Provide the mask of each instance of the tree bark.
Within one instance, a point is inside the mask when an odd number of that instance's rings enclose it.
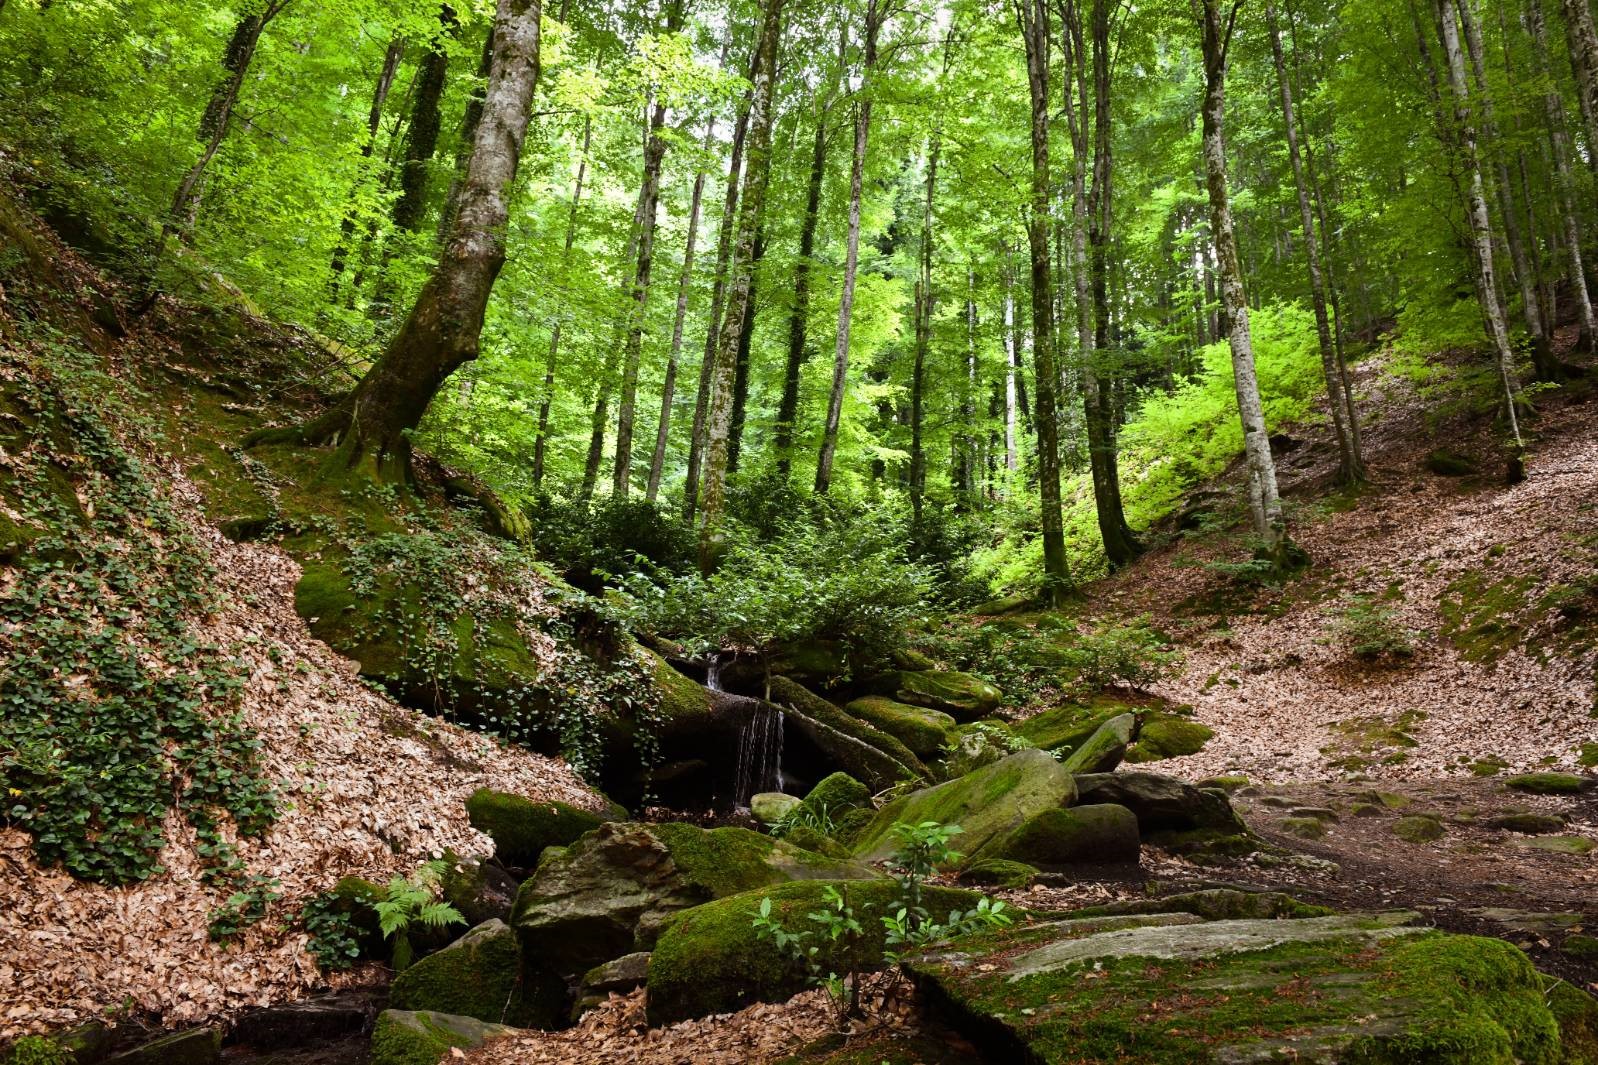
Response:
[[[862,83],[855,111],[855,135],[851,166],[850,197],[844,274],[837,328],[834,369],[814,486],[815,494],[826,494],[830,489],[846,384],[854,295],[858,269],[861,205],[863,194],[863,177],[872,115],[871,76],[877,55],[878,36],[885,14],[882,0],[866,0]]]
[[[764,218],[756,230],[753,255],[750,265],[752,271],[737,348],[731,418],[728,440],[727,461],[727,474],[735,473],[740,467],[750,384],[752,341],[759,304],[758,297],[759,267],[766,250]]]
[[[1477,138],[1469,100],[1470,95],[1463,52],[1461,48],[1455,0],[1437,0],[1437,8],[1454,107],[1457,144],[1465,174],[1468,193],[1465,205],[1472,236],[1477,269],[1478,293],[1496,355],[1505,396],[1508,422],[1517,452],[1522,446],[1516,407],[1517,382],[1513,354],[1498,293],[1493,258],[1493,236],[1477,148]]]
[[[389,44],[375,85],[367,123],[367,137],[360,150],[362,165],[374,155],[384,107],[404,52],[405,42],[396,36]],[[332,254],[330,263],[332,296],[336,299],[341,276],[344,272],[357,224],[358,205],[353,202],[341,221],[339,241]],[[363,175],[359,175],[356,182],[356,189],[361,188]]]
[[[933,244],[933,221],[938,161],[941,149],[941,132],[934,129],[929,147],[925,180],[917,279],[914,288],[914,336],[911,387],[911,457],[909,490],[912,506],[912,529],[919,531],[923,517],[926,474],[926,460],[923,436],[926,361],[930,342],[934,303],[932,282]]]
[[[1328,406],[1339,451],[1338,481],[1343,484],[1357,484],[1365,480],[1363,457],[1348,425],[1353,409],[1348,382],[1340,367],[1328,309],[1327,288],[1320,259],[1320,246],[1300,153],[1292,93],[1286,70],[1274,2],[1267,1],[1265,12],[1279,88],[1287,146],[1296,190],[1324,380],[1327,390]]]
[[[1220,289],[1228,327],[1228,335],[1249,480],[1248,490],[1254,531],[1270,559],[1279,565],[1290,562],[1291,544],[1279,495],[1255,367],[1247,300],[1229,200],[1223,133],[1227,63],[1234,23],[1241,0],[1235,0],[1223,17],[1220,0],[1200,0],[1205,80],[1203,107],[1203,152]]]
[[[1572,67],[1576,85],[1579,108],[1583,120],[1587,142],[1587,157],[1589,166],[1598,176],[1598,32],[1587,0],[1562,0]]]
[[[1019,467],[1019,458],[1017,434],[1018,422],[1018,375],[1020,367],[1020,339],[1016,319],[1013,273],[1009,261],[1008,247],[1006,247],[1002,274],[1003,294],[1003,321],[1006,368],[1004,382],[1004,440],[1005,468],[1013,474]]]
[[[1048,51],[1050,35],[1046,0],[1018,0],[1018,13],[1025,46],[1031,108],[1030,131],[1032,166],[1029,207],[1026,220],[1030,257],[1035,383],[1035,410],[1044,566],[1041,590],[1044,600],[1059,605],[1071,591],[1071,577],[1065,548],[1061,496],[1056,395],[1059,380],[1055,357],[1055,330],[1050,257],[1048,119],[1049,97]]]
[[[540,401],[532,470],[532,481],[535,487],[541,486],[545,473],[550,417],[565,308],[561,304],[556,311],[543,378],[543,387]],[[561,261],[561,286],[565,288],[576,230],[592,135],[592,117],[585,117],[582,143],[572,199],[569,211]]]
[[[426,210],[426,194],[432,162],[441,128],[440,102],[445,88],[448,58],[444,45],[445,38],[457,31],[458,23],[452,7],[445,3],[440,9],[440,31],[416,71],[404,156],[400,170],[400,194],[394,204],[392,216],[396,226],[407,231],[419,232]]]
[[[410,434],[420,422],[438,388],[460,366],[476,357],[486,306],[505,257],[504,229],[508,216],[508,198],[515,179],[540,70],[540,0],[498,0],[494,55],[485,96],[484,112],[461,192],[460,206],[438,262],[396,335],[353,393],[348,431],[338,453],[346,466],[365,468],[391,480],[409,475]]]
[[[719,555],[724,535],[722,527],[738,342],[747,309],[753,274],[754,243],[762,212],[770,155],[777,54],[784,0],[765,0],[754,60],[748,112],[748,132],[752,137],[738,217],[736,241],[730,251],[725,310],[719,329],[710,380],[700,530],[700,566],[708,573]]]

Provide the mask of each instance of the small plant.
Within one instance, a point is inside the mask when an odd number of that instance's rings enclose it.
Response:
[[[1369,596],[1355,595],[1346,597],[1333,622],[1334,631],[1351,653],[1362,660],[1375,661],[1384,658],[1407,658],[1413,655],[1416,632],[1400,623],[1398,609],[1383,604]]]
[[[280,881],[274,877],[251,875],[240,889],[232,894],[224,903],[209,914],[208,934],[213,941],[226,942],[263,918],[270,904],[281,897]]]
[[[770,827],[770,835],[779,838],[784,838],[802,829],[808,829],[830,837],[835,833],[837,826],[824,803],[815,809],[804,802],[794,807],[777,822]]]
[[[308,949],[316,958],[321,969],[331,971],[349,969],[360,955],[360,944],[356,934],[353,917],[344,907],[343,901],[333,894],[323,894],[310,899],[302,908],[300,918],[309,936]]]
[[[454,907],[439,899],[440,885],[446,866],[441,860],[424,864],[411,878],[394,877],[387,886],[383,898],[374,904],[382,936],[393,941],[392,962],[395,971],[402,971],[410,966],[414,956],[408,933],[412,927],[441,928],[464,922],[464,917]]]
[[[1167,641],[1150,626],[1146,614],[1127,623],[1106,623],[1075,639],[1064,653],[1064,664],[1076,673],[1079,685],[1096,690],[1116,684],[1139,688],[1165,677],[1175,669],[1181,658],[1179,651],[1167,650]]]
[[[2,1059],[6,1065],[73,1065],[75,1059],[69,1051],[47,1037],[34,1035],[24,1037],[11,1046],[9,1054]]]
[[[847,889],[828,884],[823,893],[824,907],[805,915],[817,927],[796,933],[787,931],[780,922],[771,917],[771,898],[763,898],[753,925],[759,938],[772,940],[776,948],[805,967],[807,983],[826,990],[841,1022],[846,1017],[861,1015],[860,997],[863,972],[862,957],[864,930],[846,896]],[[822,952],[824,945],[829,947],[826,957],[835,962],[842,962],[843,974],[823,965]]]

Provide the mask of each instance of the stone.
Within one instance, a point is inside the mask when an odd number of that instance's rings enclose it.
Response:
[[[1581,856],[1591,854],[1598,846],[1593,840],[1578,836],[1544,836],[1516,841],[1515,845],[1518,849],[1543,851],[1553,853]]]
[[[1341,819],[1336,811],[1327,807],[1301,806],[1290,808],[1288,812],[1290,817],[1305,818],[1312,818],[1325,821],[1337,822]]]
[[[474,927],[492,919],[509,920],[519,885],[518,880],[495,862],[454,862],[447,868],[441,884],[441,897],[460,912],[468,926]]]
[[[1498,815],[1486,819],[1481,823],[1487,828],[1504,830],[1529,835],[1538,835],[1559,832],[1563,830],[1567,823],[1566,819],[1557,815],[1523,812]]]
[[[732,896],[676,914],[662,930],[650,959],[647,986],[648,1020],[654,1026],[715,1013],[732,1012],[757,1001],[781,1002],[806,988],[805,970],[756,931],[754,924],[763,900],[771,899],[771,918],[790,932],[813,931],[817,926],[806,916],[826,906],[824,895],[830,886],[841,892],[861,927],[859,942],[853,946],[821,936],[815,940],[821,971],[842,971],[847,962],[863,963],[864,968],[881,967],[886,935],[881,919],[901,906],[900,886],[888,880],[791,883]],[[944,920],[951,911],[972,909],[979,896],[971,891],[931,886],[924,888],[923,903],[937,920]]]
[[[1121,771],[1112,773],[1077,775],[1080,803],[1112,803],[1127,807],[1136,815],[1144,844],[1153,844],[1198,862],[1218,862],[1260,850],[1262,845],[1234,810],[1226,793],[1217,789],[1200,789],[1175,778],[1150,771]]]
[[[1404,841],[1417,844],[1434,841],[1443,837],[1445,830],[1441,821],[1434,817],[1426,815],[1409,815],[1401,818],[1392,824],[1392,833]]]
[[[1073,703],[1045,710],[1013,725],[1014,733],[1037,747],[1059,754],[1073,752],[1106,721],[1132,711],[1131,707],[1121,703],[1107,700],[1097,700],[1087,705]]]
[[[226,1038],[226,1043],[243,1045],[259,1050],[272,1050],[333,1041],[362,1032],[369,1018],[365,1001],[344,997],[327,997],[260,1008],[242,1013],[234,1020]]]
[[[1137,817],[1125,807],[1112,804],[1095,804],[1068,808],[1050,809],[1037,814],[1009,833],[996,839],[975,856],[979,859],[1005,859],[1029,864],[1043,870],[1055,871],[1080,864],[1136,864],[1141,853]]]
[[[982,858],[971,862],[960,872],[959,879],[962,884],[981,885],[1017,889],[1025,887],[1037,877],[1041,870],[1024,862],[993,858]]]
[[[804,798],[804,804],[812,812],[818,815],[824,814],[836,822],[853,810],[871,810],[871,791],[866,785],[843,772],[834,772],[817,783]]]
[[[773,676],[770,682],[770,699],[785,711],[785,721],[843,770],[875,792],[889,788],[902,781],[932,779],[925,764],[897,739],[848,714],[841,708],[785,677]]]
[[[1583,915],[1575,912],[1541,911],[1520,910],[1508,907],[1476,907],[1469,910],[1471,914],[1497,923],[1512,931],[1541,935],[1555,934],[1580,925],[1585,921]]]
[[[739,828],[704,829],[688,824],[608,823],[559,853],[551,851],[520,891],[512,920],[528,956],[559,975],[573,977],[621,955],[652,948],[664,921],[675,912],[742,891],[797,880],[822,879],[868,879],[882,875],[864,863],[827,857],[762,834]]]
[[[1124,758],[1137,726],[1137,717],[1132,714],[1121,714],[1106,720],[1076,749],[1062,761],[1063,768],[1072,774],[1105,773],[1113,771]]]
[[[1132,763],[1144,763],[1199,753],[1215,733],[1212,728],[1187,717],[1167,713],[1154,712],[1145,715],[1138,730],[1136,742],[1128,752],[1126,760]]]
[[[1468,457],[1447,449],[1439,448],[1428,453],[1424,460],[1424,465],[1427,470],[1435,475],[1447,477],[1463,477],[1475,475],[1478,471],[1476,463]]]
[[[1559,1024],[1544,1000],[1541,980],[1523,953],[1500,940],[1446,934],[1414,925],[1418,914],[1344,914],[1294,919],[1204,921],[1188,914],[1070,920],[954,943],[908,961],[906,967],[932,1012],[973,1042],[986,1060],[1081,1065],[1086,1063],[1256,1065],[1274,1061],[1406,1063],[1443,1062],[1478,1065],[1560,1062]]]
[[[1282,892],[1248,891],[1225,888],[1212,888],[1157,898],[1128,900],[1090,907],[1075,911],[1076,916],[1094,916],[1172,913],[1187,913],[1207,920],[1300,918],[1332,915],[1333,911],[1325,907],[1306,904]]]
[[[508,865],[528,869],[535,867],[545,847],[568,845],[606,820],[615,819],[555,801],[532,801],[517,795],[484,788],[476,791],[468,798],[466,806],[470,824],[495,840],[497,858]]]
[[[1585,959],[1591,961],[1598,961],[1598,937],[1581,933],[1573,933],[1567,935],[1562,945],[1562,949],[1571,956]]]
[[[750,811],[756,820],[765,825],[774,825],[784,820],[793,810],[801,805],[803,800],[797,797],[780,792],[764,792],[754,794],[750,800]]]
[[[1306,840],[1313,840],[1323,838],[1327,833],[1326,823],[1322,819],[1310,817],[1287,817],[1280,821],[1277,826],[1279,830],[1289,835]]]
[[[847,713],[896,738],[921,759],[936,758],[958,738],[955,719],[942,711],[903,703],[881,696],[867,696],[851,701],[844,708]]]
[[[216,1027],[202,1027],[167,1035],[105,1059],[104,1065],[215,1065],[221,1061],[222,1028]]]
[[[977,676],[965,672],[932,670],[901,670],[878,680],[874,685],[879,692],[899,702],[945,712],[959,721],[973,721],[990,713],[1001,704],[1003,696],[997,687]]]
[[[552,1027],[565,1014],[565,983],[536,969],[524,970],[522,950],[516,934],[504,921],[493,919],[474,928],[444,948],[419,960],[396,976],[390,990],[389,1005],[398,1010],[435,1012],[524,1027]]]
[[[607,1000],[610,994],[624,994],[643,986],[646,981],[651,956],[649,952],[634,952],[595,967],[583,975],[571,1014],[573,1022],[579,1019],[584,1013]]]
[[[1541,795],[1570,795],[1579,794],[1589,789],[1598,779],[1569,773],[1551,772],[1539,772],[1514,776],[1504,779],[1504,785],[1512,790]]]
[[[388,1008],[378,1016],[373,1032],[370,1065],[435,1065],[451,1056],[452,1049],[473,1049],[494,1038],[518,1033],[517,1029],[472,1018],[427,1011],[405,1011]]]
[[[1550,1009],[1559,1027],[1561,1047],[1563,1055],[1560,1065],[1598,1065],[1598,999],[1564,980],[1549,979],[1545,995]]]
[[[1242,789],[1251,786],[1248,777],[1237,774],[1216,776],[1203,779],[1195,783],[1195,788],[1220,790],[1230,795],[1238,793]]]
[[[992,839],[1016,828],[1040,812],[1071,804],[1077,796],[1073,776],[1046,752],[1028,748],[964,776],[899,797],[881,808],[852,843],[855,856],[875,861],[889,856],[895,847],[890,830],[894,824],[932,821],[942,824],[960,824],[963,833],[954,840],[955,848],[968,855],[975,855]]]

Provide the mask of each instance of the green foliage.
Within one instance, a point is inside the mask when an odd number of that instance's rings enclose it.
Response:
[[[224,904],[209,913],[208,934],[213,941],[224,942],[236,936],[246,928],[263,919],[270,904],[281,897],[280,882],[276,877],[249,875],[239,890],[230,895]]]
[[[359,957],[362,948],[353,917],[347,901],[333,894],[325,894],[312,897],[301,907],[300,918],[309,937],[308,950],[316,957],[319,967],[325,972],[349,969]]]
[[[807,802],[801,802],[786,813],[781,820],[770,826],[770,835],[779,838],[786,838],[804,831],[816,832],[826,837],[832,837],[838,828],[825,802],[813,806]]]
[[[604,585],[639,570],[684,574],[695,568],[697,545],[693,528],[645,500],[605,497],[596,501],[570,501],[540,494],[525,508],[533,531],[533,543],[540,557],[560,569],[567,580],[588,591],[598,593]]]
[[[1399,611],[1370,596],[1354,595],[1345,597],[1344,604],[1334,617],[1333,630],[1350,652],[1359,658],[1372,661],[1386,657],[1407,658],[1413,654],[1416,633],[1399,621]]]
[[[36,533],[0,598],[0,701],[7,727],[0,734],[0,782],[6,797],[5,822],[31,833],[41,862],[61,865],[74,876],[115,885],[141,880],[157,872],[166,810],[174,804],[197,830],[199,853],[213,882],[223,883],[242,872],[234,848],[223,833],[225,817],[243,837],[261,834],[276,816],[278,798],[259,770],[259,742],[236,716],[244,669],[240,660],[197,639],[192,622],[219,609],[208,557],[167,498],[153,486],[142,461],[121,439],[131,422],[116,406],[119,386],[96,370],[89,355],[47,335],[37,341],[30,366],[8,352],[0,401],[10,414],[0,444],[14,459],[5,490],[17,493],[9,502]]]
[[[1170,648],[1169,641],[1150,626],[1147,615],[1124,622],[1104,622],[1071,641],[1063,656],[1064,665],[1075,673],[1079,684],[1091,690],[1097,690],[1117,684],[1133,688],[1143,687],[1168,675],[1175,670],[1181,658],[1180,652]]]
[[[75,1059],[71,1052],[48,1037],[35,1035],[23,1037],[11,1045],[2,1060],[5,1065],[73,1065]]]
[[[464,918],[454,907],[439,899],[440,887],[447,865],[440,860],[425,864],[409,878],[395,876],[387,885],[383,897],[374,904],[381,934],[392,941],[392,963],[395,971],[404,971],[413,961],[413,949],[408,935],[413,927],[435,929],[465,922]]]

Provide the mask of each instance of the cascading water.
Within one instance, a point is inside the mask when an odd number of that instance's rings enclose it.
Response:
[[[736,713],[747,715],[738,733],[738,751],[733,799],[737,807],[747,809],[751,796],[764,791],[781,790],[783,785],[782,760],[784,716],[781,710],[762,700],[726,692],[720,684],[724,658],[718,653],[710,658],[706,668],[706,688],[722,694],[722,702]]]

